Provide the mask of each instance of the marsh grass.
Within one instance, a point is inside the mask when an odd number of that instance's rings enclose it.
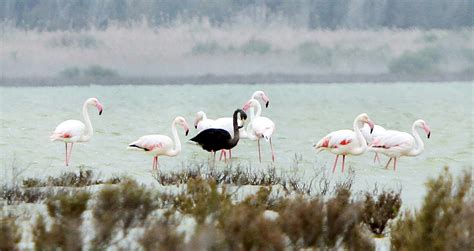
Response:
[[[30,178],[24,179],[22,183],[24,188],[45,187],[82,187],[103,184],[116,184],[121,182],[121,178],[115,177],[105,180],[96,179],[94,175],[92,170],[87,170],[81,169],[78,173],[74,172],[64,172],[57,177],[49,176],[45,180],[36,178]]]

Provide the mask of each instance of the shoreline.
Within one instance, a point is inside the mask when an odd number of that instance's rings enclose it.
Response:
[[[244,75],[240,74],[219,75],[211,74],[188,76],[139,77],[121,77],[99,78],[67,78],[45,77],[32,77],[18,78],[4,77],[0,78],[0,86],[11,87],[28,87],[51,86],[77,86],[100,85],[178,85],[189,84],[193,85],[212,84],[281,84],[285,83],[304,84],[310,83],[319,84],[358,83],[383,83],[406,82],[471,82],[474,78],[473,72],[463,72],[461,73],[443,73],[419,75],[383,74],[295,74],[273,73],[251,74]]]

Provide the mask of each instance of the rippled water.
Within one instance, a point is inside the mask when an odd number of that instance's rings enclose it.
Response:
[[[189,136],[185,138],[183,130],[178,129],[181,140],[186,141],[197,133],[192,127],[195,112],[202,110],[211,118],[230,116],[236,108],[240,108],[255,90],[264,90],[271,100],[269,108],[263,110],[263,115],[272,119],[277,124],[273,139],[276,155],[276,169],[288,171],[293,164],[296,155],[302,158],[296,170],[310,177],[322,167],[329,172],[335,156],[327,152],[315,154],[312,145],[329,132],[340,129],[350,129],[356,115],[365,111],[378,124],[391,129],[409,131],[414,120],[421,118],[427,121],[432,130],[431,138],[422,137],[425,142],[425,152],[414,158],[405,157],[398,161],[398,171],[385,170],[382,165],[373,165],[371,153],[347,158],[347,164],[356,171],[354,189],[369,189],[376,183],[381,187],[402,187],[405,205],[419,205],[425,190],[424,184],[428,177],[436,176],[447,164],[456,175],[473,166],[473,83],[418,83],[366,84],[357,84],[208,85],[204,86],[187,85],[173,86],[100,86],[76,87],[0,88],[1,119],[0,144],[1,159],[0,174],[4,182],[10,180],[12,165],[23,171],[22,177],[54,175],[69,169],[64,166],[64,143],[49,142],[49,136],[57,124],[67,119],[82,119],[81,111],[84,100],[90,97],[97,97],[104,106],[104,112],[100,118],[94,108],[89,109],[95,133],[90,143],[75,144],[70,169],[85,166],[106,176],[127,174],[146,183],[151,182],[151,157],[139,152],[125,150],[128,143],[146,134],[162,134],[171,135],[170,125],[175,116],[184,116],[191,128]],[[270,148],[266,142],[262,141],[263,163],[259,164],[256,142],[243,139],[233,152],[233,163],[250,164],[253,169],[266,168],[271,164]],[[190,164],[206,162],[209,154],[192,144],[184,143],[182,153],[174,158],[160,157],[161,170],[165,172]],[[339,177],[345,176],[338,170],[334,176]],[[382,161],[388,160],[383,156]]]

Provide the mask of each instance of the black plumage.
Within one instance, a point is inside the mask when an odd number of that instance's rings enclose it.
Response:
[[[190,140],[196,142],[205,150],[211,152],[215,152],[223,149],[227,150],[231,149],[236,146],[239,140],[239,129],[237,119],[239,113],[241,120],[245,120],[247,117],[246,113],[240,109],[236,109],[233,114],[233,130],[234,136],[232,137],[229,132],[223,129],[217,128],[209,128],[202,131]]]

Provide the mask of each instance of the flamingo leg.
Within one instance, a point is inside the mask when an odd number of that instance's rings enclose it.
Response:
[[[388,169],[388,167],[390,163],[392,160],[392,158],[390,158],[387,163],[385,167],[385,169]]]
[[[67,160],[68,165],[71,159],[73,146],[73,143],[70,143],[70,146],[67,159]]]
[[[231,159],[231,149],[227,150],[229,151],[229,159]]]
[[[68,145],[66,144],[69,144],[65,142],[65,165],[68,166]]]
[[[261,162],[261,158],[260,143],[260,138],[258,138],[257,140],[258,146],[259,158],[260,164]]]
[[[155,159],[156,161],[155,157],[153,157],[152,168],[153,171],[155,168]]]
[[[220,151],[223,152],[224,158],[224,162],[227,163],[227,154],[225,150]]]
[[[343,155],[342,164],[342,174],[344,172],[345,160],[345,155]]]
[[[269,141],[271,149],[272,157],[272,162],[276,161],[275,160],[275,157],[273,147],[271,138],[270,137]]]
[[[334,174],[335,170],[337,163],[339,155],[336,155],[336,158],[334,163],[332,172],[333,172]]]
[[[396,169],[397,158],[395,156],[394,161],[394,172]]]
[[[222,152],[220,154],[219,161],[221,161],[224,154],[225,154],[225,150],[221,150],[220,152]]]
[[[376,151],[375,156],[376,158],[379,164],[380,164],[380,158],[377,152]]]

